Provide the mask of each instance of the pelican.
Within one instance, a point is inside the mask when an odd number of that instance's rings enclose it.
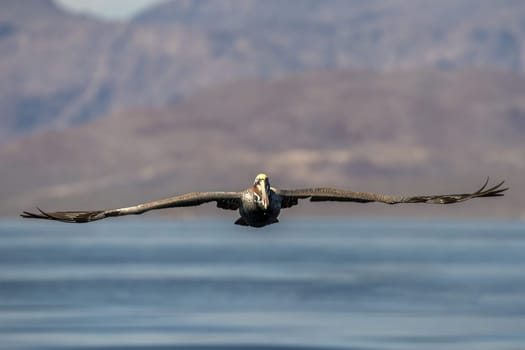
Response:
[[[394,196],[363,192],[358,192],[326,187],[288,190],[271,187],[268,176],[262,173],[257,175],[252,186],[240,192],[193,192],[169,198],[116,209],[85,211],[69,211],[47,212],[38,209],[39,213],[23,212],[22,217],[31,218],[53,220],[70,223],[84,223],[99,220],[110,217],[141,214],[153,210],[169,208],[197,206],[209,202],[216,202],[217,207],[229,210],[239,210],[240,218],[234,222],[238,225],[257,227],[262,227],[279,222],[278,217],[282,208],[289,208],[298,204],[299,199],[309,199],[313,202],[329,201],[366,203],[371,202],[379,202],[389,204],[410,203],[448,204],[466,201],[474,198],[495,197],[501,196],[509,188],[503,188],[504,181],[487,189],[489,178],[480,189],[472,193],[437,195],[403,196]]]

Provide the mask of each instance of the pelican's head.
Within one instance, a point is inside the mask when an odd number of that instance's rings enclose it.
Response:
[[[256,176],[253,187],[254,193],[254,197],[258,206],[259,206],[266,210],[269,205],[269,201],[270,185],[268,177],[266,174],[261,173]]]

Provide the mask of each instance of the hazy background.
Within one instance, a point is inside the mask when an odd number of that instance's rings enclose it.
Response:
[[[366,191],[406,194],[472,191],[489,176],[495,181],[505,178],[512,190],[503,198],[444,207],[360,205],[303,205],[288,214],[344,214],[376,216],[525,218],[525,77],[525,2],[512,0],[378,1],[341,0],[103,1],[0,0],[0,214],[10,216],[38,205],[46,209],[115,207],[196,190],[238,190],[249,185],[256,173],[267,172],[274,186],[285,187],[329,185]],[[230,215],[207,207],[169,212],[174,215]]]

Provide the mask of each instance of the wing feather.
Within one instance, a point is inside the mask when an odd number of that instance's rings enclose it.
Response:
[[[297,204],[299,199],[305,199],[309,198],[311,202],[330,201],[367,203],[368,202],[378,202],[390,204],[407,203],[417,203],[448,204],[461,202],[475,198],[503,196],[507,188],[502,187],[505,181],[503,181],[487,189],[489,178],[477,192],[468,193],[435,195],[407,196],[394,196],[364,192],[357,192],[326,187],[320,188],[301,189],[291,190],[282,190],[276,189],[275,192],[281,197],[282,201],[281,208],[288,208]]]
[[[241,192],[195,192],[160,200],[139,204],[134,206],[115,209],[103,210],[46,212],[37,207],[39,213],[34,213],[25,211],[20,215],[24,218],[32,218],[52,220],[73,223],[82,223],[94,221],[114,216],[135,215],[141,214],[151,210],[180,207],[197,206],[209,202],[217,201],[217,207],[225,209],[235,210],[239,208],[241,197]]]

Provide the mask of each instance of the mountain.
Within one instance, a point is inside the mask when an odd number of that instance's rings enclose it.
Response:
[[[518,217],[525,215],[523,200],[525,184],[522,174],[525,167],[525,78],[508,73],[473,70],[454,72],[414,70],[401,72],[322,71],[303,73],[272,80],[246,80],[204,90],[171,107],[134,109],[120,112],[68,129],[46,131],[11,143],[0,149],[0,214],[14,214],[37,205],[49,209],[115,207],[196,190],[236,190],[249,185],[256,173],[263,171],[268,173],[274,186],[285,187],[330,185],[358,190],[403,194],[475,190],[490,174],[494,181],[506,178],[511,188],[507,197],[494,200],[481,200],[454,206],[404,206],[359,205],[343,206],[303,205],[296,213],[351,213],[363,215],[469,216]],[[176,212],[191,216],[194,211],[184,209]],[[196,209],[201,213],[213,207]]]
[[[43,19],[47,21],[52,18],[57,19],[68,17],[67,13],[57,6],[53,0],[26,0],[22,1],[16,0],[1,0],[1,6],[2,10],[0,14],[0,18],[5,19],[15,19],[18,21],[39,21]]]
[[[167,1],[147,10],[128,23],[103,21],[67,13],[50,0],[1,0],[0,19],[0,143],[5,144],[21,136],[45,129],[69,128],[127,108],[174,106],[185,98],[204,89],[243,79],[273,79],[308,70],[357,69],[384,71],[436,68],[446,70],[480,67],[502,70],[522,74],[524,69],[525,2],[512,0],[446,0],[437,2],[400,0],[381,1],[333,0],[194,0]]]
[[[103,98],[98,98],[100,81],[104,82],[107,77],[105,73],[96,75],[97,67],[102,58],[94,58],[92,54],[104,50],[114,33],[113,27],[83,17],[73,16],[57,7],[53,1],[33,0],[24,1],[4,0],[0,2],[1,10],[0,15],[0,82],[0,138],[4,143],[16,136],[42,128],[58,126],[65,121],[72,123],[98,115],[106,109]]]
[[[505,0],[497,2],[490,0],[451,0],[436,1],[414,0],[303,0],[227,0],[223,1],[203,0],[198,1],[182,0],[164,2],[138,15],[134,23],[181,25],[205,31],[217,40],[221,52],[243,54],[247,51],[258,52],[254,57],[263,57],[274,54],[284,62],[286,69],[325,68],[357,68],[390,69],[422,66],[449,69],[467,66],[481,66],[498,67],[515,71],[523,71],[523,55],[525,2],[513,0]]]

